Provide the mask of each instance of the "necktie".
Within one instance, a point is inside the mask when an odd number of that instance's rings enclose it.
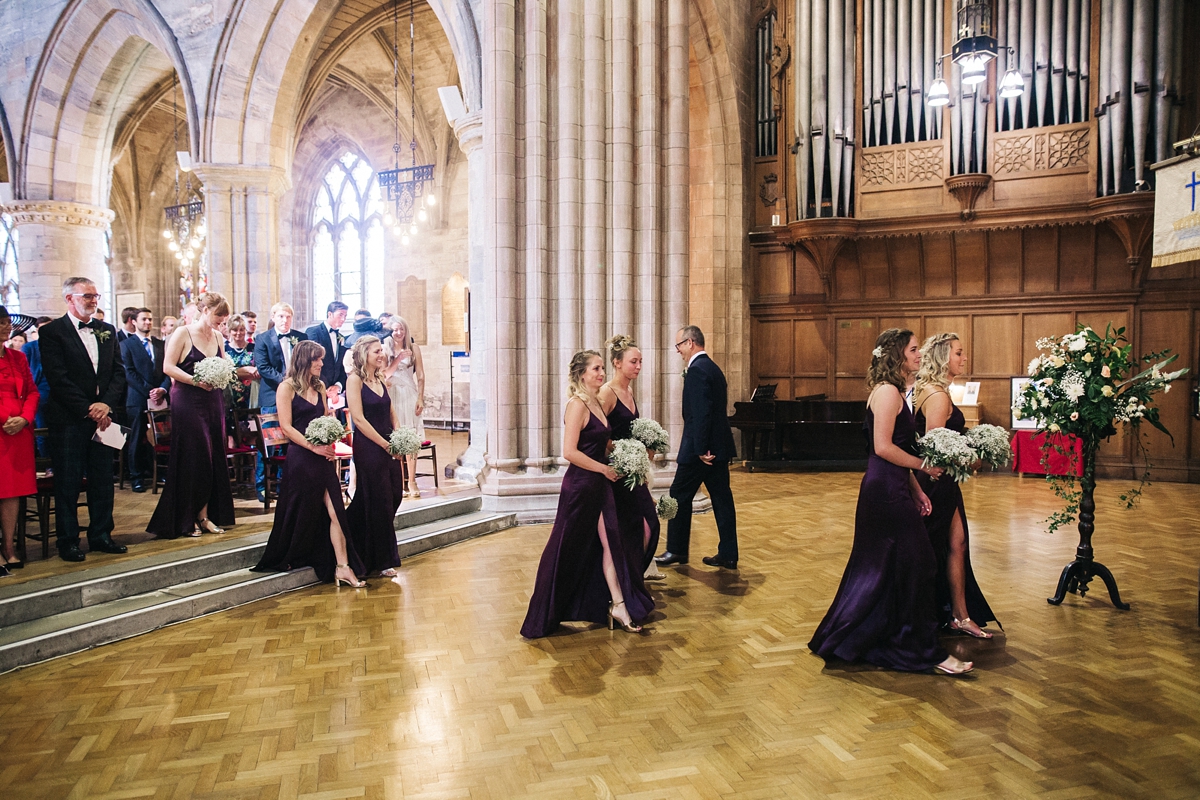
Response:
[[[148,337],[141,340],[145,350],[147,354],[153,363],[154,357],[151,343]]]

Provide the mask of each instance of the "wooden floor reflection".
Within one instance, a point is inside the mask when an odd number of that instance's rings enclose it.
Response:
[[[739,573],[716,572],[698,563],[717,543],[711,514],[697,519],[692,566],[672,570],[655,591],[660,608],[643,636],[583,627],[531,644],[518,635],[548,525],[515,529],[407,560],[395,582],[373,581],[366,591],[316,587],[0,677],[0,792],[7,797],[437,798],[1104,797],[1194,798],[1200,795],[1200,633],[1196,623],[1200,486],[1155,484],[1135,513],[1119,510],[1115,497],[1124,484],[1106,481],[1098,490],[1097,557],[1112,568],[1133,611],[1115,611],[1098,582],[1087,597],[1070,596],[1061,608],[1045,603],[1076,545],[1074,534],[1047,535],[1039,524],[1055,501],[1039,479],[988,476],[965,486],[976,575],[1006,631],[991,642],[949,639],[954,653],[977,661],[978,673],[965,679],[825,667],[804,646],[833,596],[850,548],[858,475],[734,475],[742,549]]]

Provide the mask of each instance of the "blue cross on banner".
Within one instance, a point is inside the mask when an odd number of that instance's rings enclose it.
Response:
[[[1193,213],[1196,209],[1196,189],[1200,184],[1197,180],[1195,171],[1192,171],[1191,176],[1191,182],[1186,184],[1185,183],[1185,188],[1191,188],[1191,210]]]

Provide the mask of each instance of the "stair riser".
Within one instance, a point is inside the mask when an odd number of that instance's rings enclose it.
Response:
[[[492,533],[512,527],[515,523],[510,517],[484,521],[473,525],[455,528],[413,540],[398,542],[398,548],[401,558],[408,558],[426,552],[444,547],[473,538]]]
[[[475,512],[481,510],[482,502],[478,495],[466,498],[429,506],[408,508],[402,503],[394,524],[397,531],[450,518],[451,517]]]

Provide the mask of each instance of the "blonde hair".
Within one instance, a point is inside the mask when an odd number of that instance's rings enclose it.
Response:
[[[213,292],[205,292],[196,299],[194,305],[199,313],[208,311],[217,316],[228,316],[230,313],[230,307],[225,297],[219,293]]]
[[[368,351],[373,344],[382,344],[378,337],[371,335],[364,335],[356,340],[352,347],[352,361],[355,373],[366,383],[372,383],[378,380],[383,380],[379,369],[372,364],[368,362]]]
[[[285,310],[294,316],[294,310],[292,306],[285,302],[278,302],[271,306],[269,314],[272,318],[279,310]]]
[[[291,357],[286,376],[286,380],[296,392],[302,394],[309,388],[321,391],[322,383],[319,377],[311,374],[312,364],[319,358],[324,358],[325,351],[323,346],[313,341],[307,340],[301,340],[293,347]]]
[[[246,327],[246,320],[242,315],[238,314],[230,317],[227,321],[227,329],[231,332],[243,329]]]
[[[914,335],[911,330],[892,328],[880,333],[877,337],[867,378],[867,387],[869,391],[882,384],[890,384],[896,387],[903,395],[906,391],[905,360],[904,351]]]
[[[952,343],[961,339],[957,333],[947,332],[933,335],[926,339],[921,348],[921,360],[914,388],[914,395],[918,394],[927,387],[946,389],[951,381],[948,371],[949,360]]]
[[[635,341],[628,334],[618,334],[609,339],[605,344],[609,357],[610,363],[618,363],[623,362],[626,355],[631,349],[640,349]]]
[[[401,324],[405,330],[405,344],[413,343],[413,336],[411,327],[404,318],[398,315],[393,315],[388,322],[390,330],[395,331]]]
[[[603,360],[601,354],[594,350],[582,350],[574,353],[569,366],[568,389],[568,400],[579,397],[585,404],[590,400],[595,400],[595,395],[586,389],[581,381],[593,358]]]

